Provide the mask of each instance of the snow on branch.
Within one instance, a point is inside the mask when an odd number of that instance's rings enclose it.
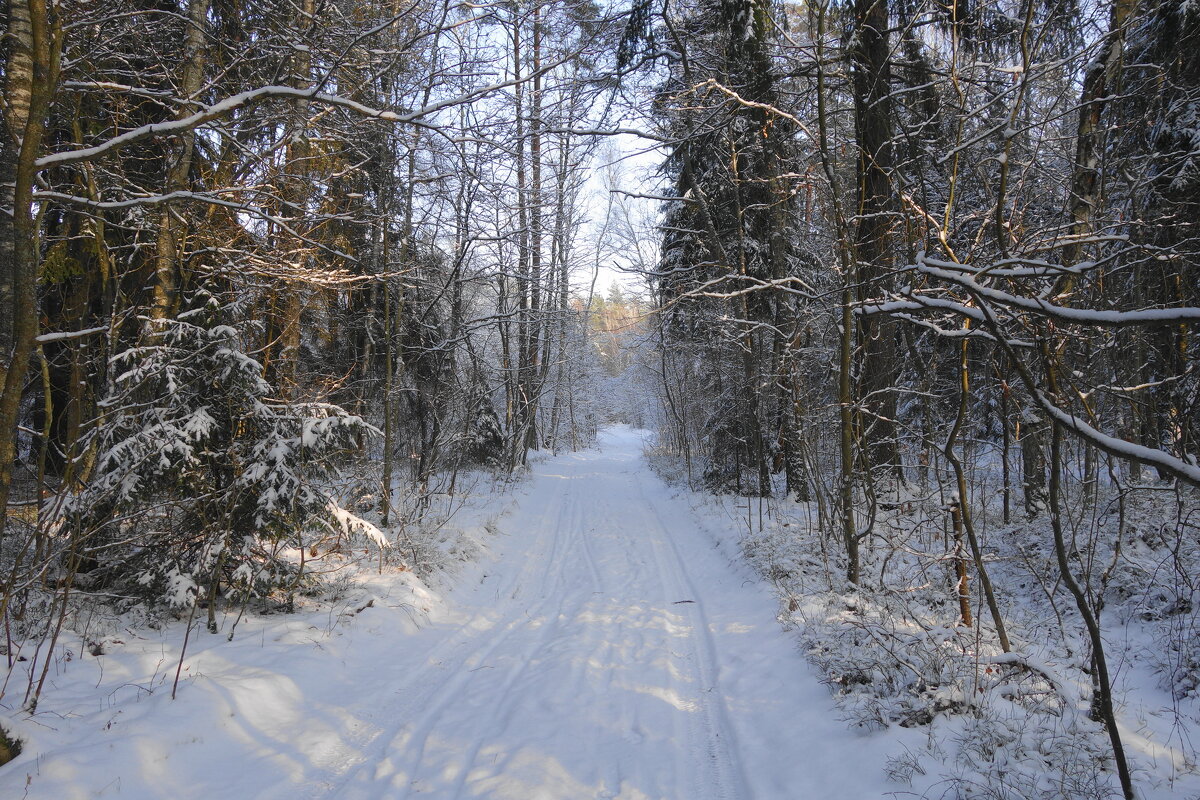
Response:
[[[40,335],[34,338],[37,343],[42,344],[73,339],[80,338],[108,331],[108,326],[101,326],[75,331],[53,332]]]
[[[931,321],[905,313],[892,313],[894,317],[930,330],[940,337],[951,339],[981,339],[986,341],[997,342],[1001,341],[995,335],[978,328],[968,328],[946,329]],[[1028,340],[1012,339],[1007,339],[1006,342],[1009,346],[1017,348],[1031,348],[1035,345]]]
[[[368,539],[381,549],[390,549],[392,545],[381,530],[374,524],[361,518],[331,501],[328,506],[329,515],[338,525],[342,533],[348,536],[361,535]]]
[[[914,267],[922,273],[960,286],[976,296],[1004,306],[1037,313],[1063,321],[1110,327],[1121,327],[1143,325],[1158,325],[1200,322],[1200,308],[1192,307],[1159,308],[1125,311],[1072,308],[1051,303],[1039,298],[1016,295],[981,284],[972,274],[964,273],[960,264],[933,259],[920,252]]]
[[[292,227],[289,219],[280,215],[267,213],[260,207],[251,204],[221,199],[208,193],[184,190],[112,201],[102,201],[56,191],[44,190],[33,193],[36,199],[70,204],[96,210],[118,210],[136,207],[152,207],[180,201],[200,202],[233,210],[272,223],[296,239],[302,241],[350,263],[359,263],[357,257],[325,243],[307,236]],[[363,277],[352,277],[352,281],[362,281]],[[326,215],[326,219],[336,218]]]
[[[695,288],[681,294],[678,299],[689,297],[702,297],[727,299],[741,296],[764,290],[776,290],[801,296],[807,299],[818,299],[817,291],[801,278],[794,276],[765,280],[746,275],[724,275],[706,282]],[[726,291],[716,291],[718,286],[733,281],[738,281],[750,285]]]
[[[958,302],[920,295],[905,295],[905,299],[900,299],[891,301],[866,303],[856,308],[855,312],[863,316],[869,316],[923,310],[945,310],[978,322],[985,322],[985,316],[980,309],[970,307]]]
[[[642,129],[626,127],[608,128],[584,128],[562,127],[549,127],[544,129],[544,132],[554,134],[585,137],[618,136],[626,135],[661,143],[669,143],[675,140]]]
[[[38,169],[75,164],[95,159],[130,144],[150,138],[174,135],[188,131],[216,120],[239,109],[270,99],[277,98],[310,101],[347,109],[364,117],[392,123],[417,123],[423,118],[443,110],[530,80],[537,75],[543,74],[568,61],[577,54],[571,53],[531,74],[520,77],[479,87],[456,96],[430,103],[418,109],[402,113],[371,107],[348,98],[319,91],[319,87],[304,89],[279,85],[264,86],[236,94],[180,119],[144,125],[122,133],[94,146],[78,148],[44,156],[34,163]]]
[[[983,285],[975,276],[987,271],[928,257],[922,251],[913,266],[921,273],[944,280],[967,290],[978,305],[972,306],[943,299],[908,293],[901,299],[863,304],[855,312],[863,315],[890,314],[921,324],[910,312],[933,310],[947,311],[987,324],[997,333],[1001,331],[991,303],[1017,310],[1022,310],[1069,322],[1108,326],[1180,324],[1200,321],[1200,308],[1185,307],[1123,311],[1079,309],[1055,305],[1038,298],[1019,296]],[[1200,486],[1200,468],[1194,456],[1177,457],[1166,452],[1105,434],[1082,419],[1062,409],[1045,394],[1030,383],[1029,388],[1038,406],[1058,424],[1112,456],[1151,467],[1195,486]],[[1003,343],[1011,347],[1029,347],[1029,343],[1005,339]],[[951,331],[945,331],[926,323],[941,335],[964,335]],[[1053,269],[1052,265],[1037,264],[1038,269]]]
[[[751,100],[744,98],[736,91],[720,82],[713,77],[692,88],[691,92],[699,94],[702,89],[709,87],[731,99],[736,103],[745,107],[755,109],[790,121],[813,142],[819,141],[819,139],[804,121],[795,116],[772,105]]]
[[[1057,422],[1110,455],[1152,467],[1195,486],[1200,487],[1200,468],[1193,457],[1189,460],[1176,457],[1157,449],[1137,444],[1105,434],[1078,417],[1061,409],[1042,392],[1034,391],[1034,396],[1039,406]]]

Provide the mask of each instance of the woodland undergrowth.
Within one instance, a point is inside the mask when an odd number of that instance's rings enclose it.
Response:
[[[872,532],[862,543],[862,581],[855,587],[845,581],[839,542],[821,528],[817,504],[731,495],[690,494],[719,537],[736,536],[740,555],[779,592],[781,622],[796,633],[811,664],[830,689],[847,724],[870,731],[906,728],[901,749],[885,767],[900,796],[939,798],[1088,799],[1120,796],[1106,735],[1093,710],[1092,662],[1086,633],[1058,572],[1047,518],[1002,520],[998,502],[975,508],[975,523],[984,533],[985,558],[1013,648],[1004,653],[972,573],[972,625],[963,625],[956,586],[955,553],[945,500],[935,489],[896,485],[878,493]],[[1197,578],[1200,573],[1200,499],[1195,492],[1156,484],[1119,494],[1101,486],[1099,498],[1071,497],[1071,559],[1100,609],[1111,671],[1117,674],[1122,726],[1159,739],[1159,748],[1136,747],[1132,753],[1136,778],[1169,790],[1176,778],[1196,773],[1197,753],[1191,732],[1200,727]],[[686,481],[683,465],[666,453],[650,452],[652,465],[668,481]]]

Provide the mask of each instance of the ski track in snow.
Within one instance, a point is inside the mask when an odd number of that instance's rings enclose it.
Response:
[[[620,427],[601,434],[600,449],[557,456],[534,464],[528,493],[502,522],[494,562],[480,564],[448,598],[449,608],[416,634],[355,630],[338,663],[325,665],[326,678],[295,676],[299,710],[231,758],[229,749],[179,751],[172,759],[188,773],[168,786],[150,781],[146,767],[119,778],[116,792],[85,790],[71,796],[326,798],[377,800],[493,798],[497,800],[852,800],[880,796],[891,788],[883,781],[881,740],[848,731],[795,645],[774,619],[776,600],[741,567],[728,561],[696,523],[691,509],[650,472],[642,457],[640,434]],[[310,720],[322,721],[319,741],[304,741]],[[53,776],[53,753],[46,755],[45,771]],[[284,657],[273,666],[288,675]],[[82,775],[86,759],[70,772]]]

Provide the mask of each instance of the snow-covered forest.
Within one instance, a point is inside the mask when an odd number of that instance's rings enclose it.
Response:
[[[1195,0],[811,0],[503,0],[1,0],[0,92],[0,797],[378,797],[670,800],[830,798],[1200,798],[1200,9]]]

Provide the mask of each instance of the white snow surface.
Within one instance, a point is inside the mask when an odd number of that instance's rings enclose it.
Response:
[[[851,731],[839,718],[831,699],[776,618],[777,599],[742,566],[721,553],[687,504],[648,470],[639,432],[617,427],[601,434],[599,449],[550,457],[532,464],[532,478],[500,524],[486,557],[462,572],[456,586],[440,598],[409,573],[383,574],[366,582],[372,607],[357,599],[337,610],[244,619],[232,643],[198,629],[192,636],[176,701],[169,694],[183,629],[131,632],[98,658],[87,654],[55,670],[36,717],[7,714],[3,722],[27,742],[22,756],[0,770],[0,798],[503,798],[507,800],[751,800],[863,800],[896,790],[883,776],[887,737]]]

